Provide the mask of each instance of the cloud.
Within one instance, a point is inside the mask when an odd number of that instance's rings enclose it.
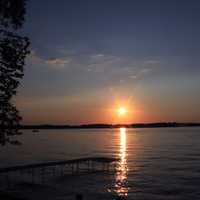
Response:
[[[93,86],[97,88],[102,87],[108,87],[114,85],[125,85],[129,83],[135,84],[142,79],[146,78],[156,69],[155,66],[159,66],[159,60],[154,58],[146,58],[136,59],[132,57],[128,56],[105,54],[100,52],[95,54],[96,53],[87,53],[83,54],[77,53],[73,55],[66,54],[60,55],[54,58],[50,58],[46,59],[38,56],[34,50],[31,55],[32,62],[38,62],[33,64],[36,66],[47,67],[52,70],[52,73],[48,73],[60,84],[66,82],[69,88],[71,87],[74,88],[93,87]],[[54,74],[54,70],[60,70],[61,73]],[[79,81],[73,81],[77,79]]]
[[[57,58],[53,59],[45,60],[45,63],[48,65],[55,67],[65,67],[69,62],[70,64],[70,59],[64,58]]]
[[[55,58],[47,59],[43,58],[37,54],[35,50],[31,50],[31,52],[29,56],[28,57],[28,61],[34,64],[39,64],[43,65],[48,66],[54,69],[61,69],[67,67],[68,65],[71,61],[71,59],[67,57],[59,58]]]
[[[151,63],[158,63],[155,61],[160,59],[158,58],[137,58],[129,56],[108,54],[100,52],[97,53],[79,52],[72,55],[66,54],[61,55],[61,54],[46,57],[33,50],[28,58],[29,60],[26,75],[23,82],[33,90],[26,89],[25,94],[31,97],[34,90],[34,95],[45,97],[48,96],[58,96],[80,94],[88,93],[87,91],[93,92],[107,88],[123,88],[123,90],[134,89],[142,82],[150,79],[155,76],[155,74],[159,73],[160,68]],[[149,62],[149,60],[156,60],[153,62]]]
[[[144,65],[156,65],[160,64],[160,60],[146,60],[144,63]]]
[[[111,55],[99,54],[95,54],[88,57],[87,66],[87,70],[91,72],[98,73],[110,72],[117,69],[119,67],[121,60],[122,62],[121,57]]]
[[[103,54],[93,54],[95,55],[91,55],[91,59],[92,59],[96,60],[104,58],[106,56]]]
[[[150,68],[144,68],[140,70],[140,73],[145,74],[150,72],[154,69]]]
[[[87,71],[95,73],[104,73],[104,76],[110,76],[120,78],[119,80],[121,80],[120,76],[121,78],[122,76],[124,80],[129,79],[133,80],[139,79],[143,76],[145,76],[152,71],[153,71],[155,66],[159,66],[160,65],[160,61],[156,59],[147,59],[135,60],[134,58],[122,56],[117,56],[101,54],[95,54],[90,56],[90,58],[88,62],[88,66]]]
[[[82,72],[86,72],[92,74],[99,74],[104,73],[104,77],[108,79],[113,76],[119,78],[120,74],[124,79],[128,78],[132,80],[145,75],[151,71],[155,67],[160,66],[160,62],[159,59],[151,58],[145,58],[140,60],[136,60],[132,57],[116,55],[105,54],[100,52],[95,54],[84,54],[76,53],[69,55],[67,51],[62,49],[62,55],[58,55],[57,57],[53,58],[43,58],[34,51],[33,50],[30,56],[31,61],[35,63],[44,65],[49,67],[54,70],[67,69],[73,72],[73,71],[77,73],[81,72],[82,76],[83,76]]]
[[[137,79],[139,77],[136,75],[130,75],[130,78],[133,79]]]

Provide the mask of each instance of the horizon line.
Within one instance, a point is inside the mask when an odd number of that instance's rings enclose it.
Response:
[[[200,124],[200,122],[185,122],[169,121],[159,121],[161,122],[157,121],[159,122],[139,122],[133,123],[135,122],[131,123],[100,123],[96,122],[92,123],[87,123],[73,124],[63,123],[61,124],[57,123],[59,124],[53,123],[24,123],[20,124],[20,126],[76,126],[93,125],[113,125],[111,126],[120,125],[142,125],[159,124]]]

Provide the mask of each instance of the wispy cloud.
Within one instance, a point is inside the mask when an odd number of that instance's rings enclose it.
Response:
[[[104,76],[110,76],[110,78],[114,77],[119,80],[120,83],[125,82],[130,79],[133,80],[141,79],[141,77],[145,76],[150,73],[154,70],[155,66],[159,66],[161,64],[160,60],[152,59],[148,59],[134,60],[133,58],[129,57],[117,56],[101,54],[95,54],[90,56],[88,63],[88,68],[87,70],[92,73],[104,73]]]
[[[122,86],[127,84],[136,85],[138,81],[142,80],[151,76],[152,72],[153,71],[158,69],[157,66],[161,65],[159,59],[149,58],[134,59],[133,57],[105,54],[101,52],[92,54],[92,53],[83,54],[77,53],[72,55],[66,54],[59,55],[54,58],[44,58],[40,56],[34,51],[30,55],[31,62],[34,62],[34,66],[37,65],[37,66],[46,67],[52,70],[56,70],[62,72],[57,74],[60,78],[59,80],[60,82],[65,79],[68,83],[68,85],[73,85],[73,88],[92,87],[96,88],[107,87],[114,85],[118,85]],[[50,76],[55,77],[54,72]],[[79,80],[75,83],[74,80]]]
[[[35,50],[32,50],[31,53],[28,58],[29,62],[30,62],[34,64],[40,64],[51,67],[51,68],[56,69],[61,69],[67,67],[68,65],[71,61],[71,59],[66,57],[58,58],[53,58],[47,59],[43,58],[37,54]]]
[[[55,67],[65,67],[69,62],[70,64],[70,59],[64,58],[57,58],[53,59],[45,60],[45,63],[48,65]]]
[[[154,59],[151,59],[144,61],[144,64],[147,65],[157,65],[161,63],[161,61],[159,60],[154,60],[156,59],[152,60]]]

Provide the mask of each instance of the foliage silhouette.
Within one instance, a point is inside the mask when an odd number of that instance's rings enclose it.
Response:
[[[25,18],[24,19],[26,9],[25,8],[26,4],[26,0],[0,0],[0,144],[4,145],[8,142],[12,144],[19,144],[18,142],[11,140],[9,136],[19,134],[17,128],[20,122],[21,118],[18,111],[15,106],[11,102],[13,95],[16,95],[18,85],[19,87],[20,80],[23,76],[24,67],[26,55],[30,53],[28,49],[29,45],[29,39],[18,34],[17,32],[22,26],[24,22]]]

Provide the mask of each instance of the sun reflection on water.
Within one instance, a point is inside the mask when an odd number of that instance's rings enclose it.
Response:
[[[126,143],[126,128],[120,128],[120,145],[119,154],[120,160],[119,165],[117,171],[116,178],[116,182],[115,186],[117,194],[120,196],[127,196],[128,192],[128,187],[126,186],[127,178],[127,174],[128,170],[127,165],[127,160]]]

